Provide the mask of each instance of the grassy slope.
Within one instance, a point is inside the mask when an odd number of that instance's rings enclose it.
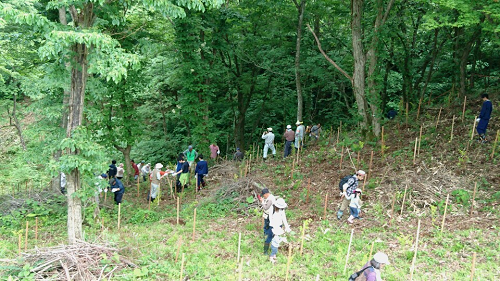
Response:
[[[499,194],[497,159],[489,159],[492,145],[472,144],[467,150],[467,143],[472,125],[457,119],[454,125],[455,134],[453,141],[449,143],[453,106],[444,110],[439,127],[435,129],[435,110],[428,109],[415,124],[404,125],[404,120],[386,124],[386,150],[382,158],[379,144],[366,144],[361,151],[359,167],[367,170],[372,146],[375,152],[371,177],[365,189],[363,212],[364,219],[351,226],[336,220],[335,215],[338,204],[336,183],[340,177],[353,171],[348,155],[343,156],[343,168],[339,167],[341,147],[343,143],[355,149],[359,144],[354,134],[347,134],[336,147],[326,139],[317,146],[308,148],[291,179],[290,175],[292,167],[291,159],[285,162],[254,163],[250,176],[271,188],[275,194],[285,197],[290,206],[287,215],[295,235],[288,238],[296,247],[300,242],[300,227],[304,220],[308,220],[303,256],[294,248],[289,280],[314,280],[319,275],[320,280],[344,280],[367,261],[374,240],[373,252],[384,251],[389,254],[392,264],[384,269],[383,276],[385,280],[408,280],[413,253],[418,219],[422,222],[414,280],[470,280],[472,253],[477,252],[475,280],[498,280],[500,276],[500,235],[498,229],[498,210]],[[181,266],[181,254],[176,258],[180,236],[182,240],[180,252],[187,255],[183,273],[193,280],[238,280],[239,274],[237,261],[238,232],[242,232],[243,280],[284,280],[287,263],[287,249],[280,249],[278,264],[271,265],[267,257],[261,254],[263,244],[260,213],[251,211],[246,216],[220,210],[214,205],[200,204],[190,189],[183,200],[181,215],[186,225],[175,226],[175,201],[168,199],[153,205],[149,213],[143,199],[136,197],[134,188],[128,188],[122,211],[122,230],[116,230],[117,208],[102,210],[105,229],[90,220],[85,229],[87,241],[106,241],[115,243],[122,249],[121,254],[133,260],[140,268],[115,272],[114,280],[178,280]],[[41,219],[39,246],[46,246],[65,242],[65,217]],[[17,234],[9,235],[4,231],[1,235],[0,256],[15,258],[17,251]],[[422,122],[424,129],[420,155],[413,165],[413,143]],[[466,200],[465,192],[471,196],[474,182],[479,182],[474,215],[468,216],[470,198]],[[446,194],[451,194],[463,189],[451,196],[444,232],[440,229]],[[343,273],[348,244],[352,228],[354,233],[347,273]],[[197,206],[196,240],[192,242],[193,210]],[[323,217],[324,199],[328,191],[330,197],[326,221]],[[307,178],[311,178],[311,197],[306,205]],[[203,192],[204,197],[218,187],[216,180],[212,179],[210,189]],[[390,208],[396,195],[395,215],[391,224]],[[400,216],[405,186],[408,185],[403,212]],[[357,154],[352,156],[353,162],[357,164]]]

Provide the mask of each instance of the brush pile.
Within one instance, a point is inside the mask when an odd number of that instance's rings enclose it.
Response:
[[[93,244],[82,241],[76,243],[71,245],[63,245],[46,248],[40,248],[24,253],[23,257],[25,261],[35,266],[31,271],[34,275],[34,280],[93,280],[110,279],[115,271],[128,267],[135,267],[135,265],[123,257],[119,255],[117,249],[104,245]]]

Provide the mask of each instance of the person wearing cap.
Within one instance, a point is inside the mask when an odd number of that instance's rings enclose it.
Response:
[[[270,225],[270,214],[272,214],[274,209],[273,205],[275,200],[275,196],[270,193],[269,189],[265,188],[264,188],[261,193],[261,197],[260,195],[259,198],[263,211],[264,225],[264,234],[266,238],[265,240],[264,247],[264,254],[267,255],[273,236],[272,229]]]
[[[194,169],[195,161],[195,160],[198,156],[198,153],[194,150],[192,145],[189,145],[187,151],[186,149],[183,153],[188,164],[191,169]]]
[[[135,160],[131,160],[131,164],[133,169],[134,169],[134,181],[137,181],[138,178],[140,173],[139,170],[139,168],[138,167],[134,161]]]
[[[342,192],[340,195],[342,199],[341,207],[337,213],[337,218],[340,220],[342,216],[344,211],[349,207],[350,201],[347,197],[354,193],[358,186],[358,182],[363,180],[365,176],[366,173],[362,170],[358,170],[357,173],[349,178],[346,183],[343,184],[342,188]]]
[[[163,176],[160,169],[164,167],[161,163],[157,163],[154,168],[151,174],[151,188],[150,193],[148,197],[148,202],[150,199],[152,203],[155,199],[157,197],[161,179],[165,176],[165,173]]]
[[[305,128],[302,121],[297,121],[296,124],[297,127],[295,131],[295,143],[294,145],[296,149],[302,149],[303,145],[304,134],[305,132]]]
[[[111,192],[115,193],[114,194],[114,200],[117,205],[121,203],[122,202],[122,198],[125,191],[124,185],[122,183],[118,178],[112,178],[110,181],[111,188]]]
[[[276,150],[274,146],[274,142],[275,136],[272,131],[272,128],[267,128],[267,132],[264,132],[261,138],[265,140],[265,143],[263,151],[263,156],[264,162],[267,158],[267,154],[270,147],[271,150],[274,158],[276,154]]]
[[[147,177],[151,172],[151,164],[149,163],[145,164],[147,165],[143,165],[142,169],[141,167],[141,172],[143,179],[144,183],[145,181],[146,183]]]
[[[488,94],[484,92],[481,96],[483,103],[481,111],[477,119],[478,124],[476,128],[479,137],[478,141],[482,143],[486,143],[487,142],[486,137],[486,130],[488,125],[492,110],[492,103],[488,98]]]
[[[362,192],[360,188],[357,188],[351,195],[347,196],[346,195],[346,199],[350,200],[349,208],[350,210],[350,216],[347,221],[352,224],[353,223],[353,219],[359,219],[359,215],[362,202],[361,203],[360,196]]]
[[[233,156],[233,160],[240,161],[242,161],[244,157],[244,155],[241,151],[240,148],[237,148],[235,154]]]
[[[295,133],[292,129],[292,127],[291,125],[287,125],[286,130],[284,134],[285,144],[284,154],[284,158],[288,157],[291,153],[292,147],[291,148],[293,140],[294,142],[295,137]]]
[[[381,252],[377,252],[370,261],[369,261],[361,268],[362,269],[354,274],[358,275],[356,277],[352,276],[348,280],[356,280],[377,281],[382,281],[381,274],[382,269],[386,265],[390,265],[389,259],[387,254]],[[353,279],[360,275],[363,277],[357,279]]]
[[[270,259],[273,264],[276,260],[276,255],[278,251],[279,244],[282,242],[286,242],[286,238],[280,236],[287,232],[291,232],[290,226],[287,221],[285,210],[287,207],[287,205],[283,198],[279,198],[274,201],[273,206],[273,214],[270,213],[270,226],[273,232],[274,236],[271,242],[271,250]]]
[[[199,161],[196,166],[195,172],[195,176],[197,181],[197,191],[201,190],[201,188],[206,186],[206,184],[203,178],[208,174],[208,166],[207,162],[203,159],[203,155],[201,153],[198,157]]]
[[[120,179],[121,180],[122,180],[124,176],[124,171],[125,173],[123,166],[124,168],[124,164],[122,163],[120,163],[117,168],[116,178]]]

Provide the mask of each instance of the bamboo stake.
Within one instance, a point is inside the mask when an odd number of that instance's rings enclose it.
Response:
[[[121,215],[121,203],[119,203],[118,206],[118,229],[120,229]]]
[[[167,176],[167,179],[169,183],[170,190],[170,194],[173,200],[174,197],[175,198],[174,192],[173,189],[173,180],[170,180]]]
[[[462,117],[462,122],[464,121],[465,113],[466,104],[467,96],[464,96],[463,110]]]
[[[157,200],[158,198],[157,202],[157,206],[159,206],[161,199],[161,183],[159,183],[158,188],[158,193]]]
[[[497,132],[495,140],[493,144],[493,148],[492,150],[491,157],[493,160],[494,155],[498,140],[500,132],[500,130],[497,130]]]
[[[454,123],[455,121],[455,115],[453,115],[452,124],[450,138],[450,143],[453,139]]]
[[[372,241],[371,249],[370,250],[369,259],[371,259],[373,251],[375,241]]]
[[[353,237],[354,229],[353,230],[352,228],[351,233],[348,249],[346,257],[345,265],[343,273],[346,274],[347,267],[349,256],[351,246]]]
[[[25,236],[24,250],[27,251],[28,237],[29,225],[29,221],[26,221],[26,225]]]
[[[413,164],[415,165],[416,163],[417,146],[418,144],[418,138],[415,138],[414,152],[413,157]]]
[[[368,176],[366,177],[370,178],[372,167],[373,157],[374,153],[372,149],[371,153],[369,167]]]
[[[239,264],[239,274],[238,281],[242,281],[243,264],[243,258]]]
[[[177,215],[176,224],[179,225],[179,219],[180,203],[180,197],[177,197]]]
[[[301,239],[300,253],[301,257],[303,253],[304,237],[305,235],[306,221],[304,221],[303,224]]]
[[[446,200],[444,213],[442,222],[441,227],[441,233],[443,232],[445,220],[446,219],[447,209],[449,197],[449,194],[447,194],[447,196]]]
[[[400,215],[402,215],[404,207],[405,200],[406,196],[406,192],[407,192],[408,185],[407,184],[404,191],[404,195],[401,207]]]
[[[476,117],[475,115],[474,122],[471,133],[471,137],[470,141],[472,141],[474,136],[474,131],[476,130],[474,130],[476,126],[477,115]]]
[[[328,191],[325,195],[324,211],[324,220],[326,220],[327,211],[328,195]]]
[[[306,204],[308,204],[309,200],[310,188],[311,184],[311,180],[309,177],[308,182],[307,191],[306,200]]]
[[[291,245],[289,245],[288,250],[287,266],[286,271],[286,276],[285,280],[288,281],[289,272],[291,261],[291,257],[292,249]]]
[[[195,241],[195,237],[196,223],[196,210],[197,210],[195,207],[194,212],[193,227],[192,241],[194,242]]]
[[[22,239],[22,235],[20,232],[18,235],[18,254],[21,255],[21,247]]]
[[[237,258],[237,262],[238,264],[240,260],[241,244],[241,232],[239,232],[238,245],[238,251]]]
[[[474,277],[475,269],[476,258],[476,254],[474,251],[472,261],[471,276],[470,280],[473,281]]]
[[[421,97],[419,101],[418,109],[417,112],[417,116],[416,118],[418,121],[420,112],[422,100],[423,97]]]
[[[342,146],[341,158],[340,161],[339,170],[343,169],[342,168],[342,165],[344,153],[344,146]]]
[[[441,106],[439,112],[435,127],[437,129],[439,122],[442,109],[442,108]]]
[[[38,217],[36,217],[35,220],[35,243],[37,246],[38,232]]]
[[[471,207],[470,212],[470,216],[472,216],[474,207],[475,199],[477,188],[477,182],[475,182],[474,190],[473,195]]]
[[[413,279],[413,275],[415,267],[416,257],[417,259],[418,247],[419,240],[420,224],[420,218],[418,221],[417,235],[416,238],[415,250],[414,254],[410,271],[410,281],[414,280]]]
[[[384,155],[384,126],[382,126],[381,137],[381,154],[383,158]]]
[[[182,256],[181,266],[180,275],[180,279],[178,280],[183,281],[183,275],[184,265],[185,257],[185,253],[183,253]]]
[[[175,263],[177,262],[180,251],[182,244],[182,237],[181,235],[178,241],[178,245],[175,259]]]
[[[421,125],[420,130],[419,138],[418,141],[419,139],[418,143],[417,156],[419,156],[421,144],[422,134],[423,129],[423,125]]]
[[[340,130],[340,126],[337,131],[337,135],[336,144],[337,145],[339,141]]]

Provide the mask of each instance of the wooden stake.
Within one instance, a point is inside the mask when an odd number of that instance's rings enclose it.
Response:
[[[370,178],[372,167],[373,157],[374,153],[372,149],[371,153],[369,167],[368,174],[367,178]]]
[[[342,168],[342,165],[344,153],[344,146],[342,146],[341,158],[340,161],[339,170],[343,169]]]
[[[417,111],[417,115],[416,119],[418,120],[419,119],[419,115],[421,107],[422,99],[424,97],[421,97],[419,101],[418,110]]]
[[[306,204],[310,203],[309,202],[310,190],[311,183],[311,179],[309,177],[308,182],[307,191],[306,200]]]
[[[243,279],[242,280],[243,265],[243,258],[239,264],[239,274],[238,281],[242,281]]]
[[[446,219],[447,209],[449,197],[449,194],[447,194],[447,196],[446,200],[444,213],[442,222],[441,227],[441,233],[443,232],[445,220]]]
[[[177,197],[177,215],[176,224],[179,225],[179,219],[180,203],[180,197]]]
[[[336,145],[338,144],[339,140],[340,131],[340,127],[339,126],[337,134]]]
[[[120,229],[121,215],[121,203],[119,203],[118,206],[118,222],[117,226],[118,224],[118,229]]]
[[[195,237],[196,223],[196,210],[197,210],[195,207],[194,212],[193,227],[192,241],[194,242],[195,241]]]
[[[417,147],[418,145],[418,138],[415,138],[414,152],[413,159],[413,163],[415,166],[416,162]]]
[[[474,121],[474,122],[471,132],[471,137],[470,141],[472,141],[474,136],[474,133],[476,125],[477,116],[475,116]]]
[[[473,194],[472,202],[470,212],[470,216],[472,216],[474,207],[475,199],[476,192],[477,188],[477,182],[475,182],[475,184]]]
[[[159,183],[158,187],[158,191],[157,200],[158,198],[157,202],[157,206],[159,206],[161,199],[161,183]]]
[[[475,270],[476,254],[474,251],[472,261],[471,276],[470,280],[473,281],[474,277]]]
[[[183,253],[182,256],[181,266],[180,275],[180,279],[178,280],[183,281],[183,275],[184,265],[185,257],[185,253]]]
[[[22,239],[22,235],[20,232],[18,235],[18,254],[21,255],[21,247]]]
[[[181,247],[182,243],[182,237],[181,235],[178,241],[178,245],[175,259],[175,263],[177,262]]]
[[[452,124],[450,138],[450,143],[453,139],[454,123],[455,121],[455,115],[453,115]]]
[[[381,137],[381,154],[383,158],[384,155],[384,145],[385,147],[384,142],[384,126],[382,126]]]
[[[354,229],[352,229],[351,232],[351,234],[348,248],[346,258],[344,270],[343,272],[345,276],[347,268],[347,267],[349,256],[351,246],[352,242]]]
[[[289,245],[288,250],[287,269],[286,267],[286,276],[285,280],[288,281],[289,279],[288,280],[290,266],[291,262],[291,257],[292,249],[291,245]]]
[[[173,189],[173,180],[170,180],[167,176],[167,179],[169,183],[170,190],[170,194],[173,200],[174,197],[175,198],[174,192]]]
[[[500,130],[497,130],[497,132],[495,140],[493,144],[493,148],[492,150],[491,157],[493,160],[494,155],[498,140],[500,132]]]
[[[462,122],[464,121],[465,113],[466,104],[467,96],[464,96],[463,110],[462,117]]]
[[[327,192],[325,195],[324,211],[324,220],[326,220],[327,212],[328,195],[328,194]]]
[[[26,225],[25,236],[24,250],[27,251],[28,239],[29,223],[29,221],[26,221]]]
[[[442,108],[441,106],[439,112],[435,127],[437,129],[439,122],[442,109]]]
[[[405,200],[406,196],[406,192],[407,192],[408,185],[407,184],[404,191],[404,195],[401,207],[400,215],[402,215],[404,207]]]
[[[417,233],[415,245],[415,250],[413,258],[412,263],[410,270],[410,281],[414,280],[413,279],[413,275],[415,268],[415,264],[417,256],[418,250],[419,237],[420,227],[420,220],[419,218],[418,223]]]
[[[301,239],[300,253],[301,257],[303,253],[304,237],[305,235],[306,221],[304,221],[303,224]]]
[[[241,244],[241,232],[239,232],[238,245],[238,251],[237,258],[237,262],[238,264],[240,260]]]
[[[418,142],[417,156],[419,156],[420,151],[421,141],[422,137],[423,125],[421,125],[420,130],[420,132]]]
[[[35,220],[35,243],[37,246],[38,232],[38,217],[36,217]]]
[[[371,249],[370,250],[369,259],[371,259],[373,251],[375,241],[372,241]]]

